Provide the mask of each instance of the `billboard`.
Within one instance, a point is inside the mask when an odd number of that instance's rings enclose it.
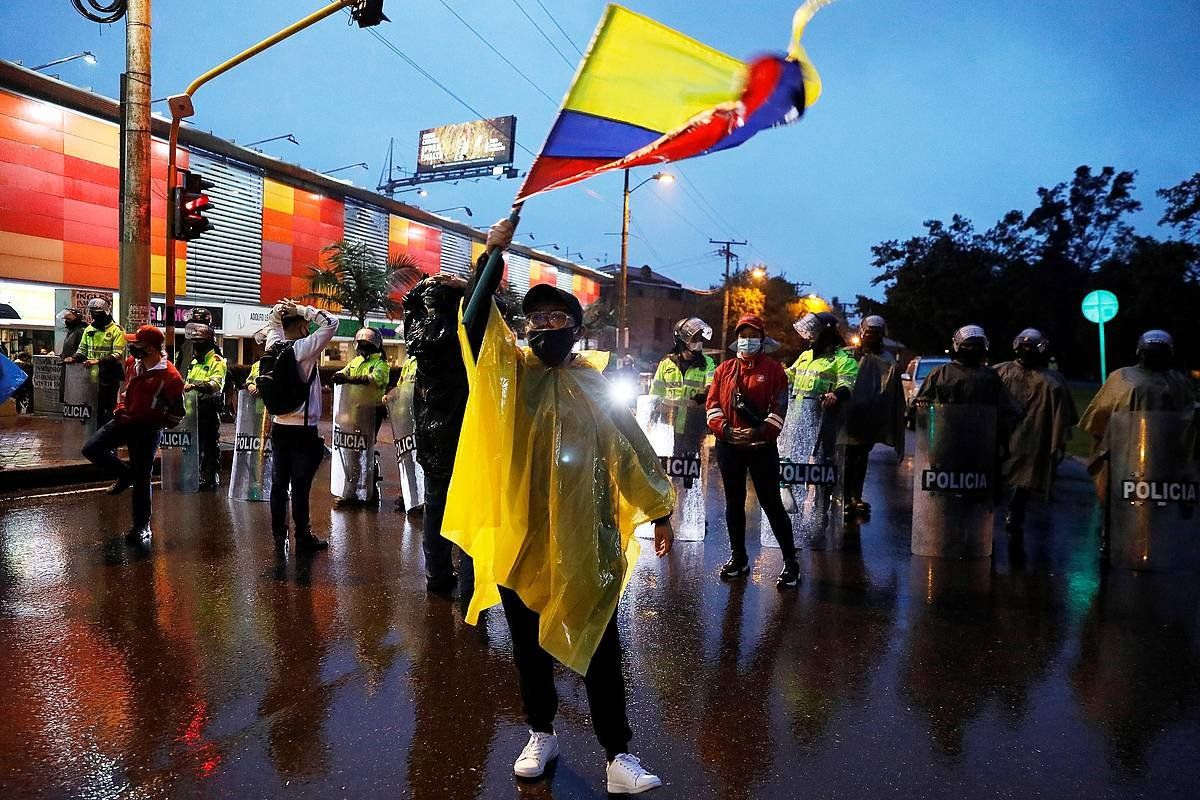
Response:
[[[513,158],[516,120],[515,116],[502,117],[448,125],[420,131],[416,173],[423,174],[476,167],[511,165]]]

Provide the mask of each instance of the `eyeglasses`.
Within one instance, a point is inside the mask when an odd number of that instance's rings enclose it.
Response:
[[[561,311],[551,312],[532,312],[527,317],[529,330],[562,329],[574,324],[574,318],[571,314]]]

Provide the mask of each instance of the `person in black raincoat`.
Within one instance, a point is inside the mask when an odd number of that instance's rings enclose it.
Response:
[[[1005,524],[1011,534],[1017,535],[1022,531],[1029,497],[1032,492],[1044,498],[1048,497],[1057,467],[1064,459],[1071,428],[1079,418],[1068,386],[1060,373],[1049,369],[1049,342],[1039,330],[1030,328],[1020,332],[1012,343],[1016,359],[996,365],[995,369],[1009,392],[1022,407],[1024,415],[1012,430],[1009,441],[1009,456],[1003,467],[1005,484],[1013,489]]]
[[[862,498],[870,452],[878,442],[894,449],[898,459],[903,457],[905,442],[905,399],[900,377],[901,369],[893,355],[883,349],[886,323],[882,316],[872,315],[863,319],[859,327],[859,344],[854,356],[858,364],[858,370],[846,415],[842,439],[845,446],[845,492],[847,516],[870,517],[871,506]]]
[[[403,302],[407,353],[416,359],[414,406],[416,457],[424,472],[426,502],[423,517],[422,538],[427,586],[431,592],[448,593],[457,581],[452,559],[451,543],[440,535],[460,431],[468,397],[468,384],[458,339],[458,311],[466,289],[466,281],[452,275],[440,274],[423,278],[405,296]]]

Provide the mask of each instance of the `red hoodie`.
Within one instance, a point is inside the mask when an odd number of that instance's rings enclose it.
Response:
[[[183,397],[183,381],[175,366],[164,357],[154,368],[147,370],[142,368],[139,360],[129,356],[125,362],[125,384],[114,412],[114,418],[121,424],[144,424],[156,427],[173,427],[184,416]]]

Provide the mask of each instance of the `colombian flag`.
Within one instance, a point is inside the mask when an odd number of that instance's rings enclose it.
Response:
[[[808,0],[795,13],[789,55],[767,55],[745,63],[648,18],[617,5],[609,5],[597,28],[539,157],[534,161],[516,201],[609,171],[680,160],[737,146],[763,129],[795,122],[817,99],[821,90],[820,78],[799,42],[804,29],[816,10],[832,0]]]

